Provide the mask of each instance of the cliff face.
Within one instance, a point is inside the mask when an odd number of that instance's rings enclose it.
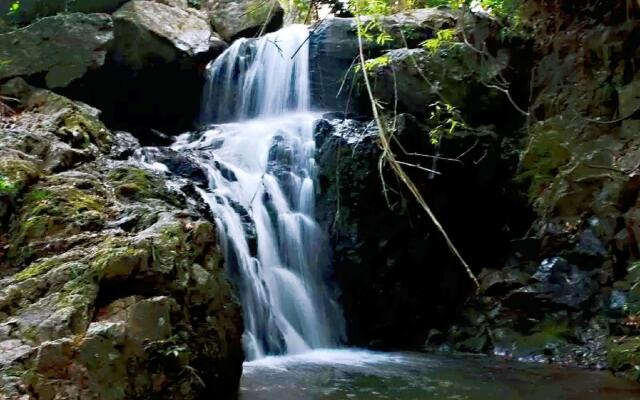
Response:
[[[177,189],[181,181],[168,182],[164,174],[158,174],[126,159],[140,146],[130,134],[109,131],[98,118],[100,111],[44,90],[31,88],[18,78],[3,85],[3,95],[21,100],[18,107],[3,116],[0,136],[0,340],[0,398],[21,398],[26,395],[42,398],[89,398],[120,399],[143,398],[201,398],[212,395],[231,398],[237,389],[243,358],[241,345],[242,321],[240,310],[226,278],[214,228]]]
[[[420,48],[391,50],[386,59],[372,59],[374,90],[390,114],[389,108],[412,113],[415,124],[395,123],[397,157],[408,163],[439,171],[441,175],[406,167],[479,277],[482,289],[475,296],[462,271],[411,198],[392,174],[377,171],[379,152],[374,128],[366,136],[330,115],[317,129],[324,142],[318,162],[323,168],[323,205],[334,240],[334,258],[353,339],[358,343],[394,348],[407,340],[466,351],[495,352],[519,358],[536,358],[602,367],[606,365],[635,379],[637,346],[637,230],[639,101],[639,5],[634,2],[561,2],[527,1],[521,6],[517,37],[509,37],[496,21],[457,15],[457,29],[464,27],[467,43],[453,44],[444,52]],[[426,105],[438,100],[438,93],[457,109],[466,126],[434,147],[428,143],[429,134],[439,127]],[[489,70],[498,72],[492,78],[472,60],[486,50]],[[425,162],[413,152],[457,159],[451,164],[442,160]],[[490,88],[491,82],[502,82],[512,98]],[[355,279],[366,283],[352,287]]]
[[[526,332],[526,337],[518,340],[524,349],[538,349],[556,360],[570,360],[602,367],[607,350],[609,367],[638,379],[634,352],[628,352],[628,361],[621,360],[619,347],[636,343],[637,325],[633,322],[638,311],[635,267],[639,250],[635,235],[637,228],[638,172],[639,94],[640,28],[638,21],[640,5],[635,2],[559,2],[529,1],[523,5],[523,18],[531,27],[534,39],[534,60],[531,85],[530,117],[526,126],[517,179],[527,191],[536,218],[527,235],[527,242],[535,247],[534,257],[524,252],[514,252],[506,270],[486,274],[485,282],[504,283],[504,276],[516,271],[525,272],[531,277],[525,286],[507,289],[494,286],[494,295],[479,299],[487,304],[497,323],[492,331],[488,330],[496,347],[508,347],[512,331]]]

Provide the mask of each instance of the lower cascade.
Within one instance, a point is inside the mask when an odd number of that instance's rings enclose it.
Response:
[[[203,103],[203,122],[210,124],[199,135],[189,134],[181,135],[173,149],[193,152],[208,176],[208,188],[199,191],[212,211],[217,223],[229,274],[237,288],[244,311],[245,331],[243,340],[247,359],[252,360],[271,355],[299,353],[318,348],[336,347],[343,335],[341,310],[332,299],[331,290],[327,284],[328,250],[326,238],[315,219],[315,174],[313,125],[318,115],[310,111],[307,30],[304,26],[292,26],[258,39],[242,39],[237,41],[222,55],[209,65],[208,82]]]

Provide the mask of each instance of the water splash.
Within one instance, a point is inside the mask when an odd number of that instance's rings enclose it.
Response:
[[[292,26],[258,39],[240,39],[208,67],[209,74],[203,102],[203,121],[211,125],[198,138],[191,134],[181,136],[173,148],[196,153],[208,173],[209,187],[199,191],[215,215],[229,273],[238,289],[243,307],[245,322],[244,346],[248,360],[258,359],[269,355],[303,353],[312,349],[336,347],[342,337],[343,325],[340,311],[327,284],[327,239],[315,220],[315,172],[313,125],[318,116],[310,111],[310,100],[307,31],[305,26]]]

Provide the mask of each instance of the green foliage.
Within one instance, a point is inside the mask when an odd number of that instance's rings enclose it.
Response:
[[[378,16],[389,15],[392,11],[391,2],[386,0],[356,0],[354,1],[350,1],[349,4],[351,10],[355,15],[364,16]]]
[[[391,59],[389,55],[384,55],[379,57],[367,60],[366,59],[365,65],[366,71],[369,72],[373,71],[380,67],[383,67],[389,65],[391,61]],[[355,69],[359,70],[359,64]]]
[[[8,15],[13,16],[17,15],[19,12],[21,8],[21,4],[20,1],[14,1],[10,6],[9,8]]]
[[[52,197],[53,193],[48,190],[42,189],[35,189],[28,194],[26,198],[26,201],[35,203],[43,201],[48,199]]]
[[[306,16],[310,14],[311,8],[312,6],[310,1],[308,0],[293,0],[293,8],[297,11],[302,20],[306,19]],[[301,21],[304,22],[309,22],[307,21]]]
[[[634,261],[628,269],[627,272],[626,282],[628,283],[629,287],[629,294],[623,307],[623,310],[626,315],[640,315],[640,261]]]
[[[531,201],[536,200],[544,190],[551,185],[562,168],[570,162],[572,156],[570,151],[565,144],[567,136],[563,125],[552,122],[547,122],[532,127],[531,140],[522,156],[520,163],[519,171],[515,181],[528,186],[528,195]]]
[[[441,102],[437,102],[429,105],[429,112],[430,110],[428,121],[431,127],[429,134],[432,145],[438,145],[442,137],[450,136],[458,130],[463,129],[467,127],[461,116],[461,112],[455,106]]]
[[[439,50],[444,47],[451,47],[456,40],[457,34],[455,29],[443,29],[445,30],[438,31],[435,38],[429,39],[420,44],[430,53],[433,54]]]
[[[464,6],[472,8],[481,8],[497,16],[504,17],[510,16],[519,6],[520,0],[426,0],[425,5],[429,7],[437,7],[446,6],[454,9],[459,8]]]
[[[0,194],[7,194],[12,195],[16,194],[17,190],[17,188],[8,178],[3,175],[0,174]]]

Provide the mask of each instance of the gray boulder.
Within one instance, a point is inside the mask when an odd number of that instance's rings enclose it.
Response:
[[[358,91],[358,86],[354,80],[355,74],[349,71],[357,60],[358,50],[357,30],[355,18],[332,18],[324,21],[314,30],[310,38],[311,58],[310,62],[313,96],[319,108],[342,111],[346,109],[357,112],[369,106],[361,104],[362,93]],[[417,46],[423,41],[433,37],[438,30],[454,27],[456,18],[447,10],[427,8],[413,10],[382,18],[380,22],[384,29],[391,37],[391,41],[382,46],[374,41],[363,42],[365,57],[372,58],[382,55],[386,50]]]
[[[134,68],[139,69],[150,62],[158,59],[168,63],[174,61],[179,55],[194,56],[207,53],[213,48],[226,47],[226,44],[213,33],[209,24],[203,14],[194,9],[186,9],[152,1],[134,0],[124,5],[113,14],[116,33],[115,47],[114,52],[121,57]]]
[[[259,32],[262,26],[266,25],[266,31],[270,31],[278,29],[282,24],[284,11],[277,0],[268,1],[260,0],[243,0],[239,1],[225,0],[210,0],[203,5],[203,9],[208,12],[213,26],[215,29],[225,40],[229,41],[241,36],[252,36]]]
[[[63,12],[69,12],[73,13],[77,12],[88,13],[110,13],[114,11],[127,0],[48,0],[44,1],[32,0],[22,0],[20,10],[14,18],[18,21],[24,23],[32,21],[36,19],[54,15]],[[0,0],[0,10],[6,12],[15,0]]]
[[[40,73],[46,73],[46,85],[51,88],[67,86],[72,81],[83,76],[89,69],[98,68],[104,64],[107,47],[113,40],[113,24],[111,18],[105,14],[87,14],[73,13],[44,18],[25,28],[0,35],[0,70],[0,80],[18,76],[28,76]]]

